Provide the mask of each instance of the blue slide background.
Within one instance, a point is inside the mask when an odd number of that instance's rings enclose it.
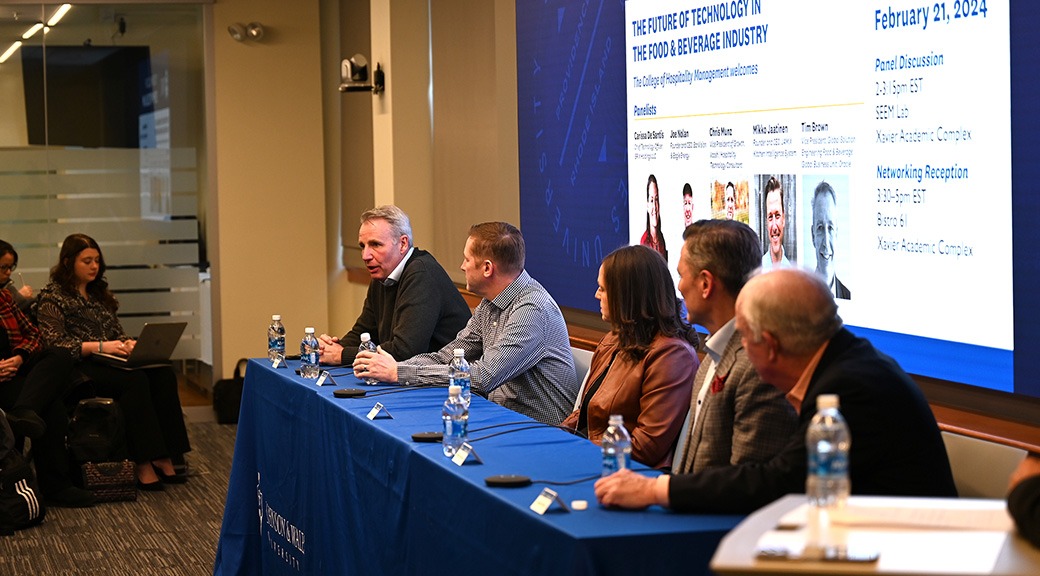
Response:
[[[624,1],[547,0],[543,2],[517,1],[517,56],[520,192],[521,223],[528,249],[527,268],[563,306],[596,312],[599,308],[594,295],[599,260],[613,249],[628,242],[626,122],[627,118]],[[1012,151],[1015,330],[1015,352],[947,342],[870,329],[850,327],[900,362],[907,372],[1040,398],[1040,305],[1035,297],[1040,280],[1040,223],[1040,173],[1037,169],[1040,89],[1040,35],[1034,33],[1040,23],[1040,4],[1026,0],[1010,1],[1011,43]],[[985,105],[986,89],[965,78],[965,91],[957,95],[967,106]],[[965,331],[971,330],[972,302],[966,301],[962,309],[948,311],[964,317]],[[997,225],[1001,223],[981,221],[965,213],[965,225]],[[964,279],[979,284],[979,298],[985,298],[986,279]],[[636,190],[637,200],[642,202],[642,188]]]
[[[550,292],[561,306],[599,311],[594,295],[601,258],[628,240],[628,218],[624,6],[620,0],[577,1],[517,2],[517,41],[518,107],[521,222],[528,254],[526,269]]]

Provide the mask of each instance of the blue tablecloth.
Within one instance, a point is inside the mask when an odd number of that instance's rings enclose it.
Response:
[[[333,389],[363,386],[351,376],[336,376],[337,385],[319,387],[293,373],[298,363],[274,370],[266,360],[251,360],[248,364],[234,456],[214,575],[296,574],[586,574],[707,573],[709,561],[720,539],[743,518],[730,515],[678,515],[656,507],[637,512],[602,509],[595,501],[592,482],[553,487],[564,501],[587,500],[588,510],[566,513],[555,504],[541,517],[528,508],[545,485],[511,489],[485,487],[484,478],[496,474],[522,474],[537,480],[568,481],[596,474],[601,466],[600,448],[585,440],[554,428],[530,429],[472,443],[484,464],[469,461],[460,468],[443,455],[440,444],[414,443],[412,433],[440,430],[440,409],[447,392],[442,388],[416,389],[370,398],[336,399]],[[470,428],[529,419],[474,395],[470,413]],[[370,421],[366,416],[378,400],[390,411]],[[469,434],[472,439],[504,429]]]

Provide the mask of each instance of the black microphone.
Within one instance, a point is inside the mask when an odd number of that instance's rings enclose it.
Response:
[[[384,395],[420,389],[443,388],[447,386],[437,385],[407,386],[394,385],[388,385],[395,389],[387,390],[381,390],[370,395],[367,390],[354,388],[334,390],[333,395],[337,398],[354,398],[367,397],[369,398]]]
[[[345,376],[349,375],[353,376],[353,371],[349,371],[340,373],[334,373],[330,371],[326,370],[330,376],[334,377]],[[301,370],[302,369],[298,368],[294,370],[297,375],[301,374]],[[299,355],[297,355],[293,358],[288,359],[299,359]]]
[[[504,474],[490,476],[485,478],[485,483],[488,487],[507,488],[511,488],[524,487],[536,483],[559,486],[566,486],[582,483],[600,478],[602,475],[598,474],[570,481],[533,480],[526,476],[510,474]],[[631,468],[632,472],[650,471],[652,468]]]
[[[531,421],[519,421],[517,422],[502,423],[469,430],[469,432],[476,432],[504,426],[525,425],[524,427],[504,431],[477,438],[466,440],[470,443],[500,435],[530,429],[551,427],[563,430],[584,438],[588,440],[588,436],[572,428],[559,425],[553,425]],[[438,443],[443,441],[443,433],[434,431],[414,433],[412,436],[413,441],[421,443]]]

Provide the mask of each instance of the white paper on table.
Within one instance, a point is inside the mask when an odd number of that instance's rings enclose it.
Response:
[[[922,530],[902,528],[862,528],[832,527],[832,539],[843,542],[849,549],[861,552],[874,551],[878,553],[876,572],[908,572],[949,575],[992,573],[1008,536],[1008,532],[952,530]],[[758,548],[782,547],[799,554],[805,545],[806,529],[796,530],[774,530],[766,532],[758,541]],[[816,562],[811,564],[825,572],[835,574],[843,571],[846,565]],[[776,562],[772,560],[759,560],[755,563]]]
[[[831,523],[853,527],[879,527],[1008,532],[1014,527],[1003,500],[962,499],[957,501],[955,506],[950,505],[951,500],[922,498],[900,499],[898,506],[892,506],[892,500],[881,498],[875,500],[865,499],[854,499],[842,510],[831,511]],[[781,517],[779,525],[783,527],[799,527],[805,525],[808,504],[804,504]]]

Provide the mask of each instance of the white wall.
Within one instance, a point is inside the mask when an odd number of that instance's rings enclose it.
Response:
[[[323,132],[319,0],[222,0],[212,6],[212,68],[211,75],[214,117],[210,123],[215,143],[211,175],[216,184],[208,227],[212,247],[216,376],[231,374],[238,358],[264,355],[264,332],[272,313],[280,313],[287,328],[290,349],[308,324],[321,329],[328,318],[327,246],[325,213],[326,201]],[[234,42],[225,30],[233,22],[249,23],[262,22],[267,32],[262,42]]]

